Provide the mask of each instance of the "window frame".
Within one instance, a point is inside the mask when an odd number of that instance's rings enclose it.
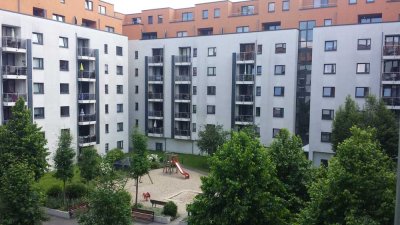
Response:
[[[207,67],[207,76],[216,76],[216,67]],[[211,69],[211,74],[210,72]]]
[[[43,107],[34,107],[34,117],[35,121],[37,119],[45,119],[45,108]],[[39,112],[40,114],[37,113],[37,110],[41,111]]]
[[[216,110],[216,106],[214,105],[207,105],[207,115],[215,115],[216,113],[215,114]]]
[[[325,52],[330,52],[337,51],[337,40],[327,40],[329,41],[325,41],[325,43],[324,48]],[[330,49],[327,44],[330,44],[328,43],[332,43],[332,48]]]
[[[98,8],[98,13],[102,15],[107,15],[107,7],[102,5],[99,5]],[[104,12],[103,10],[104,8]]]
[[[282,2],[282,11],[289,11],[290,9],[290,1],[289,0],[285,0],[283,1]],[[285,6],[286,4],[287,8]]]
[[[42,95],[44,94],[44,83],[38,82],[34,82],[32,87],[33,91],[33,94]],[[35,91],[36,88],[39,91]],[[37,88],[34,87],[37,86]]]
[[[356,74],[370,74],[370,69],[371,71],[370,64],[371,63],[357,63],[356,66]],[[359,71],[360,66],[361,66],[364,65],[363,70],[365,71]]]
[[[123,75],[123,66],[119,65],[117,65],[116,68],[116,75]]]
[[[324,68],[323,72],[324,76],[326,74],[330,75],[328,74],[336,74],[336,63],[331,63],[327,64],[324,64]],[[331,70],[329,71],[327,71],[327,66],[331,66]]]
[[[33,57],[32,64],[32,68],[35,70],[44,70],[44,59],[42,58]],[[35,67],[35,60],[38,60],[39,64],[38,67]]]
[[[268,13],[272,13],[275,12],[275,2],[268,2],[268,8],[267,6],[268,12]]]
[[[274,97],[284,97],[285,93],[285,87],[283,86],[274,86]],[[279,90],[280,90],[278,94],[277,91]]]
[[[213,57],[217,56],[217,47],[209,47],[208,50],[208,57]]]
[[[286,52],[286,43],[276,43],[275,46],[275,54],[285,54]],[[282,47],[279,46],[281,45]],[[279,50],[282,49],[284,50]]]
[[[69,88],[69,83],[60,83],[60,94],[68,94],[70,93]],[[67,87],[66,89],[64,88]]]
[[[274,75],[285,75],[286,71],[285,72],[286,68],[285,65],[275,65],[274,70]],[[278,74],[277,68],[281,68],[281,72],[279,73]]]
[[[215,8],[214,11],[214,18],[220,18],[221,14],[221,12],[220,8]]]
[[[43,33],[33,32],[32,33],[32,44],[41,45],[43,45],[44,40],[43,39]],[[35,35],[37,38],[37,42],[33,41],[35,40],[34,37]]]
[[[116,55],[119,56],[123,56],[123,47],[119,46],[116,46]]]
[[[208,19],[209,17],[209,12],[206,8],[205,10],[202,10],[202,19]]]
[[[69,70],[69,61],[67,60],[59,60],[59,71],[66,72],[70,71]],[[62,63],[66,63],[66,69],[64,64],[62,67]]]
[[[362,39],[358,39],[357,42],[357,50],[371,50],[371,38],[366,38]],[[366,41],[366,45],[360,44],[360,41]]]
[[[334,110],[332,109],[322,109],[321,112],[321,120],[333,120],[334,118]],[[329,113],[324,113],[324,112],[328,112]]]
[[[332,141],[332,133],[330,132],[321,132],[321,137],[320,141],[323,143],[331,143]]]
[[[121,103],[117,104],[116,111],[118,113],[123,113],[124,112],[123,105],[124,104]]]
[[[60,106],[60,117],[70,117],[70,107],[68,106]],[[67,112],[67,114],[65,114],[63,114],[63,109],[64,111],[64,113],[65,113],[65,109]]]
[[[323,92],[322,97],[327,98],[334,98],[335,96],[335,87],[329,86],[330,87],[324,86],[323,88]],[[330,94],[329,95],[325,95],[325,90],[328,89],[330,90]]]
[[[216,94],[216,86],[207,86],[207,96],[215,96]]]
[[[68,48],[69,46],[69,41],[67,37],[59,36],[59,47],[62,48]],[[63,45],[60,45],[60,43],[62,40]]]
[[[369,92],[370,88],[368,87],[355,87],[355,98],[366,98],[369,94]],[[363,90],[363,94],[362,96],[358,95],[357,96],[359,88],[361,90]]]
[[[273,107],[273,118],[284,118],[284,108],[282,107]]]

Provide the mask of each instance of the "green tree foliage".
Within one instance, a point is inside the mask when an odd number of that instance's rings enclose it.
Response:
[[[131,177],[133,177],[136,181],[136,190],[135,203],[135,207],[137,207],[138,191],[139,181],[139,177],[140,177],[148,173],[150,169],[150,162],[147,157],[148,152],[147,149],[147,140],[146,136],[142,134],[141,134],[136,128],[132,134],[131,139],[133,148],[134,150],[132,155],[131,153],[130,164],[130,170],[129,172]]]
[[[368,96],[364,105],[363,110],[348,96],[345,103],[344,107],[340,107],[336,114],[332,127],[332,146],[335,151],[339,144],[346,139],[350,137],[350,128],[353,126],[364,128],[372,127],[376,129],[377,133],[377,138],[382,147],[383,151],[385,152],[393,159],[397,157],[398,133],[398,123],[393,112],[387,108],[385,104],[382,100],[378,100],[373,96]]]
[[[117,161],[121,160],[125,158],[125,154],[124,153],[121,149],[116,148],[114,149],[113,149],[108,152],[107,153],[105,157],[105,161],[111,165],[112,165]]]
[[[203,193],[197,195],[193,203],[188,206],[188,210],[190,214],[188,221],[190,225],[246,225],[250,224],[255,225],[259,225],[272,224],[277,225],[288,224],[289,212],[285,205],[285,201],[279,197],[280,193],[284,191],[284,187],[277,177],[275,166],[268,155],[266,150],[261,144],[258,139],[253,138],[244,132],[232,133],[231,140],[222,145],[218,150],[210,159],[210,174],[206,177],[202,177],[202,184],[201,188]]]
[[[307,187],[311,182],[311,163],[306,158],[302,146],[303,146],[300,137],[291,135],[289,131],[285,129],[282,129],[272,143],[268,149],[268,152],[274,164],[275,164],[278,178],[283,184],[285,188],[284,199],[289,203],[288,207],[292,214],[293,215],[297,214],[304,206],[309,199]]]
[[[29,165],[34,173],[35,180],[38,180],[44,173],[47,169],[48,165],[46,158],[48,154],[46,146],[47,141],[37,124],[32,123],[31,118],[31,113],[27,108],[23,99],[21,97],[12,109],[12,114],[10,119],[5,126],[0,126],[0,178],[3,170],[4,172],[9,165],[9,160],[24,161]]]
[[[78,165],[80,169],[81,177],[87,181],[88,182],[96,178],[99,172],[99,166],[101,161],[101,157],[98,154],[95,148],[91,147],[89,147],[81,149],[81,153],[79,159]]]
[[[197,144],[201,152],[206,153],[210,155],[213,155],[216,151],[218,147],[223,145],[226,140],[228,136],[229,132],[223,130],[223,126],[221,125],[211,125],[207,124],[204,129],[199,132],[199,138],[197,142]]]
[[[29,224],[36,225],[41,224],[42,212],[40,208],[43,198],[38,189],[34,185],[35,172],[26,163],[19,161],[14,161],[3,171],[3,175],[0,179],[0,224],[5,225],[24,225]]]
[[[61,131],[58,142],[58,147],[55,154],[54,159],[55,167],[56,171],[54,175],[54,177],[55,177],[63,181],[63,192],[64,206],[66,202],[65,187],[67,179],[68,180],[72,179],[72,178],[74,174],[73,165],[74,161],[75,153],[74,149],[71,146],[72,141],[72,137],[70,133],[68,132]]]
[[[326,169],[325,176],[321,176],[316,182],[312,184],[309,191],[311,200],[300,214],[299,224],[309,225],[332,224],[363,225],[393,225],[395,190],[395,175],[391,168],[393,163],[387,155],[382,152],[375,137],[375,131],[371,129],[363,130],[354,126],[351,130],[352,136],[344,141],[338,146],[336,156],[331,159],[330,166]]]

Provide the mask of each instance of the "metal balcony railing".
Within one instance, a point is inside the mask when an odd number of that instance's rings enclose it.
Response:
[[[190,94],[186,93],[182,93],[180,94],[176,94],[175,97],[176,100],[191,100],[191,98]]]
[[[241,52],[237,54],[237,61],[246,61],[255,60],[255,52]]]
[[[23,98],[26,102],[27,98],[27,94],[23,93],[3,93],[3,102],[11,103],[15,103],[19,98]]]
[[[153,117],[163,117],[163,111],[149,111],[148,114],[148,116]]]
[[[17,66],[6,65],[2,66],[2,74],[5,75],[19,75],[26,76],[27,74],[27,67],[23,66]]]
[[[148,57],[148,63],[163,63],[163,56],[161,55],[155,55],[157,56]]]
[[[157,134],[163,134],[163,128],[149,128],[148,131],[148,133]]]
[[[383,48],[383,55],[386,56],[400,56],[400,45],[385,45]]]
[[[148,77],[149,81],[163,81],[163,76],[161,75],[153,75]]]
[[[258,11],[256,10],[250,10],[246,11],[242,11],[234,13],[232,13],[231,12],[230,17],[232,17],[247,16],[258,15]]]
[[[241,74],[237,76],[236,77],[236,81],[254,81],[254,75],[252,74]]]
[[[240,116],[236,116],[235,119],[236,122],[252,122],[254,121],[254,117],[251,115],[238,115]]]
[[[384,97],[382,98],[383,100],[386,104],[386,105],[391,106],[400,106],[400,97]]]
[[[175,113],[175,118],[182,118],[189,119],[190,117],[190,113],[188,112],[177,112],[179,113]]]
[[[385,81],[400,81],[400,72],[391,72],[389,73],[383,73],[382,76],[382,80]]]
[[[190,130],[175,129],[175,132],[174,132],[176,136],[190,136]]]
[[[93,49],[88,48],[84,47],[78,47],[78,56],[94,57],[95,57],[95,50]]]
[[[96,75],[95,71],[79,71],[78,74],[78,78],[96,79]]]
[[[163,93],[148,93],[148,98],[151,99],[163,99]]]
[[[180,55],[178,56],[174,56],[175,63],[190,63],[191,61],[191,56],[184,55]]]
[[[96,114],[88,114],[84,115],[79,115],[78,120],[79,118],[79,122],[85,122],[96,121]]]
[[[2,47],[14,48],[21,49],[26,49],[26,41],[25,39],[21,39],[13,37],[9,37],[5,36],[6,37],[2,37]]]
[[[90,93],[79,93],[78,96],[78,100],[96,100],[96,94]]]
[[[80,144],[84,144],[96,142],[96,135],[89,135],[87,136],[79,136],[79,142]]]
[[[177,75],[179,76],[175,76],[175,81],[190,81],[190,76],[188,75]]]
[[[238,95],[240,96],[236,96],[236,101],[245,102],[253,102],[254,97],[252,96],[254,95]]]

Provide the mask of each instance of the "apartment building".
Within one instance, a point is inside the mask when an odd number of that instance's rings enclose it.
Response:
[[[2,94],[0,116],[2,123],[6,123],[10,116],[11,108],[19,97],[24,98],[32,112],[33,121],[41,127],[48,142],[47,146],[50,150],[49,163],[52,163],[52,158],[57,146],[58,137],[61,131],[69,131],[73,137],[73,142],[77,149],[88,146],[95,146],[102,155],[110,149],[118,147],[127,151],[129,146],[128,135],[128,68],[128,41],[126,37],[118,34],[66,23],[32,15],[27,15],[15,12],[0,10],[1,42],[1,89]]]

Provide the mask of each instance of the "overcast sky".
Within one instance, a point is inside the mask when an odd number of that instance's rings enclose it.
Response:
[[[142,11],[140,10],[159,8],[169,7],[174,8],[179,8],[192,7],[196,4],[198,3],[218,1],[219,0],[143,0],[102,0],[108,2],[113,3],[115,7],[115,11],[127,14],[130,13],[137,13]],[[239,0],[233,0],[233,2],[234,2]]]

